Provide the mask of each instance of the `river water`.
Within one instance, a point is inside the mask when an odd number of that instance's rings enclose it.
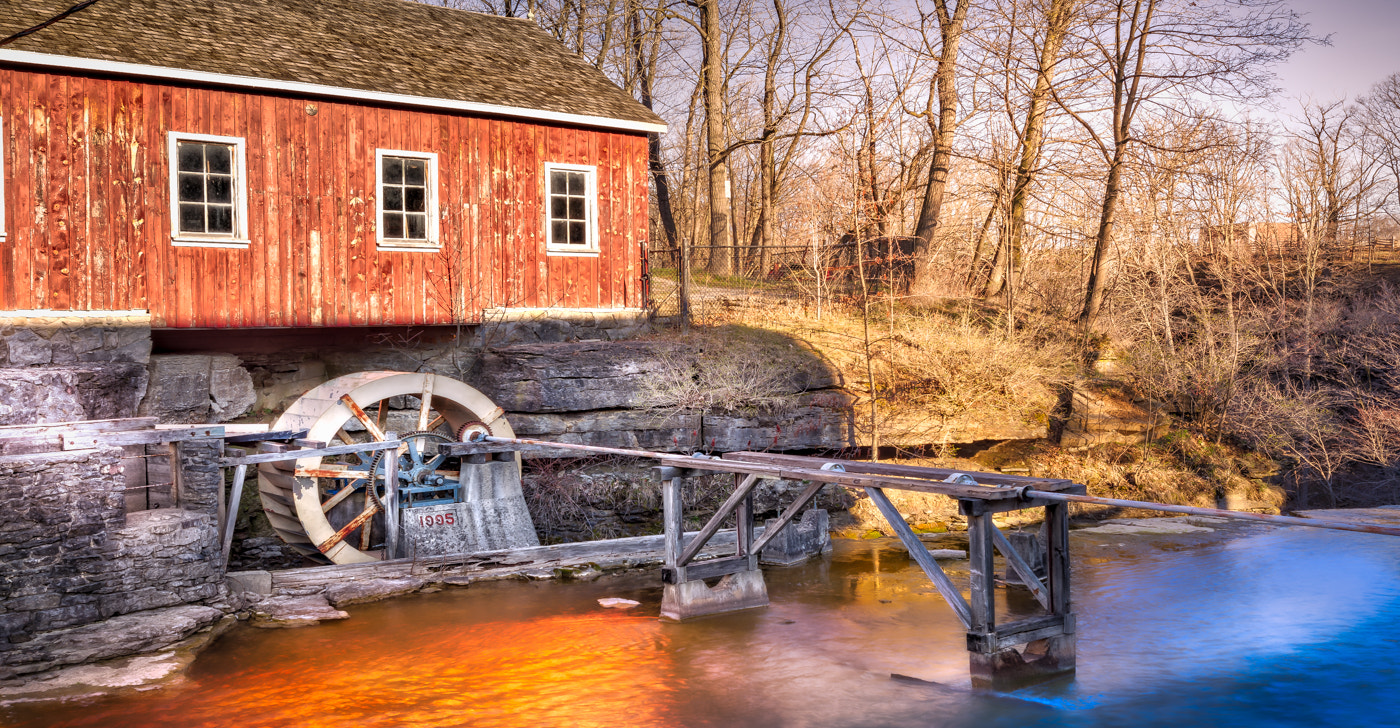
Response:
[[[896,541],[837,541],[834,553],[800,567],[767,570],[771,607],[680,624],[658,623],[660,590],[655,573],[606,578],[593,583],[513,582],[487,584],[351,608],[352,619],[299,630],[237,629],[200,655],[183,684],[145,693],[41,707],[0,709],[0,725],[27,726],[610,726],[1400,726],[1400,539],[1308,529],[1228,525],[1212,532],[1162,536],[1073,533],[1075,610],[1079,617],[1078,670],[1074,677],[1001,695],[970,691],[963,633],[950,611]],[[642,604],[629,612],[600,608],[595,600],[608,595],[636,599]],[[1012,608],[1020,609],[1029,598],[1012,594]]]

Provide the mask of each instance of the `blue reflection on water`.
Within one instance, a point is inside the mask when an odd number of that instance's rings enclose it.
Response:
[[[1050,685],[1021,691],[1016,695],[1060,708],[1041,725],[1222,726],[1400,726],[1400,670],[1400,641],[1393,628],[1400,619],[1400,541],[1383,536],[1278,528],[1188,550],[1165,551],[1117,562],[1080,563],[1075,574],[1078,588],[1076,611],[1080,614],[1078,672],[1072,685]],[[1089,542],[1080,551],[1105,547]]]

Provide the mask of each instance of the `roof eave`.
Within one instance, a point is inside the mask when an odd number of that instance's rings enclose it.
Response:
[[[650,122],[543,110],[367,90],[294,81],[288,81],[62,55],[0,49],[0,62],[46,68],[73,70],[259,90],[270,90],[303,95],[445,110],[536,121],[646,133],[665,133],[667,125]]]

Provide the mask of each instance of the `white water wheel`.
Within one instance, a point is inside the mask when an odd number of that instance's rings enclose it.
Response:
[[[437,442],[463,440],[473,431],[504,437],[515,436],[501,409],[476,389],[453,379],[432,374],[377,371],[342,376],[306,392],[276,421],[273,430],[308,430],[307,439],[332,446],[381,441],[392,431],[410,445],[399,452],[400,480],[420,484],[427,498],[448,493],[460,482],[460,465],[434,454]],[[282,539],[304,556],[339,564],[369,562],[383,559],[381,544],[384,532],[382,507],[376,495],[383,492],[384,458],[372,454],[306,459],[263,464],[259,468],[259,495],[269,521]]]

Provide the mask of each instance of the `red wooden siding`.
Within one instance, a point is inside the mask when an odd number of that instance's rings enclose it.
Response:
[[[640,307],[641,246],[647,229],[646,136],[449,114],[0,68],[0,113],[3,117],[7,241],[0,245],[0,309],[110,310],[149,309],[156,327],[279,327],[453,324],[451,297],[469,322],[486,307]],[[249,248],[245,249],[172,247],[166,134],[170,131],[246,138]],[[380,148],[437,153],[441,251],[376,251],[375,149]],[[592,258],[545,255],[543,167],[546,162],[597,165],[600,254]]]

